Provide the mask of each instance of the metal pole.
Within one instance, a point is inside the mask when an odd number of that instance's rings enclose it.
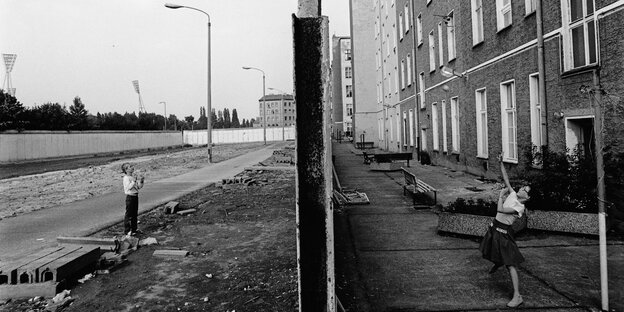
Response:
[[[264,121],[263,125],[264,125],[263,129],[264,133],[264,145],[266,145],[266,126],[267,122],[266,109],[266,104],[265,85],[265,75],[264,71],[262,71],[263,77],[262,75],[263,83],[263,105],[264,117]]]
[[[207,13],[208,18],[208,22],[207,26],[208,30],[207,47],[207,144],[208,158],[210,163],[212,163],[212,123],[211,100],[211,49],[210,42],[211,44],[210,31],[211,25],[210,21],[210,17]]]
[[[207,16],[208,20],[207,27],[208,32],[207,41],[207,110],[206,114],[207,120],[207,143],[208,159],[211,164],[212,162],[212,140],[211,133],[212,129],[211,120],[212,115],[211,112],[211,71],[210,36],[210,27],[211,29],[210,15],[206,12],[200,9],[192,7],[174,4],[166,3],[165,7],[172,9],[186,8],[200,12]]]
[[[600,264],[602,311],[609,311],[608,290],[607,252],[606,243],[606,225],[605,196],[605,192],[603,154],[603,139],[601,103],[602,89],[600,83],[600,79],[598,71],[594,69],[593,74],[593,92],[590,93],[590,101],[594,109],[594,127],[596,155],[597,177],[597,185],[599,216],[599,242]]]

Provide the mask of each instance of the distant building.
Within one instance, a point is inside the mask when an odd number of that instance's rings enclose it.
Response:
[[[332,107],[333,131],[333,136],[346,136],[351,137],[353,129],[352,121],[353,109],[353,85],[352,78],[353,76],[351,58],[351,41],[349,37],[341,37],[333,35],[332,40],[332,52],[333,58],[331,63],[332,89],[331,103]]]
[[[401,113],[399,105],[399,70],[397,50],[397,42],[398,38],[397,27],[396,5],[395,0],[374,0],[373,4],[375,13],[375,39],[376,61],[377,69],[376,74],[377,106],[378,110],[377,121],[379,129],[379,138],[378,145],[383,148],[392,151],[399,151],[401,148]]]
[[[378,125],[378,117],[380,110],[377,92],[376,73],[379,66],[379,61],[376,57],[375,40],[375,30],[376,12],[370,0],[350,0],[350,23],[351,33],[353,84],[353,102],[354,114],[352,119],[353,127],[353,137],[355,141],[359,141],[374,142],[375,146],[378,146],[381,137]]]
[[[272,127],[293,126],[296,122],[296,106],[294,98],[291,94],[269,94],[259,99],[259,116],[254,124],[254,127],[264,127],[265,118],[263,118],[265,110],[263,105],[266,105],[266,127]]]

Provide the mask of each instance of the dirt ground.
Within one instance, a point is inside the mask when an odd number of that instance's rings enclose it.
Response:
[[[121,163],[128,162],[133,163],[138,172],[146,177],[146,184],[164,178],[185,173],[192,170],[207,165],[207,151],[204,147],[161,151],[157,154],[123,155],[98,157],[94,158],[65,160],[65,164],[59,164],[57,160],[51,162],[8,165],[4,165],[0,168],[5,176],[20,176],[0,180],[0,219],[68,203],[104,194],[123,190],[120,182],[123,176],[121,172]],[[263,143],[219,145],[213,147],[213,161],[217,162],[227,159],[264,147]],[[47,172],[48,168],[54,168],[59,170]],[[23,175],[30,172],[44,172],[42,173]],[[83,165],[77,169],[73,167]]]
[[[139,216],[139,228],[143,233],[140,238],[152,237],[159,241],[157,245],[143,246],[128,255],[126,264],[108,274],[98,275],[82,284],[77,283],[71,290],[72,303],[61,311],[294,311],[298,309],[297,288],[295,204],[294,170],[243,172],[256,182],[250,185],[240,184],[212,185],[179,198],[180,209],[198,209],[194,214],[185,216],[166,214],[158,208]],[[166,162],[162,157],[138,158],[134,160],[139,169],[149,169],[152,180],[171,172],[182,173],[177,167],[190,168],[194,166],[188,158],[169,155],[178,165],[155,165]],[[46,301],[13,300],[0,306],[0,311],[43,311]],[[164,258],[153,256],[154,250],[177,249],[190,251],[189,255],[182,258]],[[119,224],[93,235],[99,237],[113,237],[123,232],[123,226]],[[120,162],[99,167],[96,171],[108,175],[116,175]],[[282,151],[293,154],[295,150],[287,148]],[[273,157],[263,163],[274,164]],[[242,150],[257,148],[259,146],[249,146]]]

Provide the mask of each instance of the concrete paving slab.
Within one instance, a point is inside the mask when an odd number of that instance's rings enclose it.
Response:
[[[409,214],[363,215],[350,215],[350,221],[356,247],[359,250],[420,250],[443,249],[473,248],[476,250],[478,246],[477,241],[464,240],[446,236],[441,236],[436,234],[437,228],[437,216],[429,211],[416,211],[412,209]],[[426,241],[422,237],[427,237]]]
[[[359,254],[361,263],[360,267],[371,303],[371,311],[383,311],[397,309],[413,309],[423,311],[478,310],[506,308],[506,304],[511,298],[513,290],[508,274],[503,270],[492,275],[488,274],[489,262],[481,258],[477,250],[471,249],[462,250],[432,250],[385,252],[363,252]],[[519,275],[524,301],[523,308],[575,308],[574,302],[551,289],[540,280],[521,271]]]
[[[521,251],[527,260],[522,266],[522,270],[531,275],[536,276],[565,296],[584,306],[600,306],[600,272],[598,246],[564,246],[560,247],[548,247],[522,248]],[[624,246],[618,245],[608,247],[609,296],[612,303],[610,308],[616,311],[624,311],[624,282],[621,278],[624,273]]]

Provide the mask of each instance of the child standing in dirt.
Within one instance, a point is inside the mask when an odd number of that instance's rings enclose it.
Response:
[[[144,181],[144,177],[142,176],[138,177],[134,175],[135,168],[127,162],[122,165],[122,172],[124,173],[123,182],[124,192],[126,195],[126,208],[124,222],[124,233],[131,235],[136,235],[137,233],[138,203],[138,197],[139,189],[143,187]]]
[[[524,204],[529,198],[530,186],[522,186],[517,193],[514,190],[511,186],[502,159],[502,154],[498,159],[500,163],[502,173],[506,187],[500,192],[496,217],[491,224],[481,243],[479,248],[484,258],[494,263],[493,267],[489,271],[490,274],[494,273],[498,268],[504,265],[507,267],[511,278],[514,291],[512,300],[506,305],[509,307],[516,307],[523,303],[523,299],[519,291],[519,279],[517,271],[517,266],[525,260],[516,244],[512,224],[525,213],[525,208]]]

